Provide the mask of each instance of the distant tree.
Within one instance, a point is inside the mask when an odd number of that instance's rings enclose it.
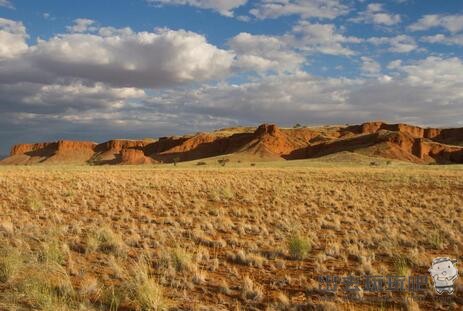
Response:
[[[230,159],[226,158],[222,158],[224,159],[219,159],[218,162],[221,166],[225,166],[229,161],[230,163]]]
[[[175,157],[174,156],[173,161],[174,166],[176,166],[179,161],[180,163],[180,158],[179,157]]]
[[[300,128],[303,126],[299,123],[298,123],[294,125],[293,128]]]

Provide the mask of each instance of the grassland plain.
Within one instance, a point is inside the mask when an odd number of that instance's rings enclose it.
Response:
[[[463,262],[463,166],[423,166],[394,163],[373,165],[304,161],[287,163],[259,163],[252,167],[247,163],[231,163],[224,167],[207,161],[199,167],[192,162],[177,165],[101,167],[73,166],[0,167],[0,310],[155,310],[172,309],[195,310],[359,310],[393,309],[398,310],[442,310],[462,308],[462,277],[456,284],[457,293],[446,300],[438,300],[430,284],[418,298],[407,292],[372,294],[362,290],[357,293],[357,300],[349,299],[341,288],[332,296],[319,291],[318,277],[324,275],[426,275],[433,257],[448,256]],[[379,296],[386,299],[382,302],[377,301]]]

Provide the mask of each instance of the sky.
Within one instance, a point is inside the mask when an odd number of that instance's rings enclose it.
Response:
[[[51,0],[0,0],[0,154],[6,154],[12,144],[63,139],[102,141],[114,138],[144,138],[197,132],[227,127],[276,123],[282,126],[333,124],[354,124],[375,120],[444,127],[463,126],[463,2],[459,0],[393,0],[383,1],[349,0],[87,0],[72,1]]]

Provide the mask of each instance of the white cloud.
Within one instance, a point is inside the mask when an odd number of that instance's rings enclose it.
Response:
[[[389,46],[387,51],[398,53],[408,53],[418,48],[418,46],[414,38],[406,35],[399,35],[394,37],[374,37],[367,39],[367,42],[371,43],[375,45],[385,45]]]
[[[295,35],[294,44],[303,50],[334,55],[344,55],[346,56],[355,54],[355,52],[349,48],[344,46],[344,44],[355,43],[362,43],[361,39],[344,35],[338,30],[334,24],[313,24],[308,22],[302,21],[293,28],[293,31]]]
[[[0,0],[0,7],[5,7],[10,9],[14,9],[14,7],[12,3],[10,2],[12,1],[6,0]]]
[[[387,68],[391,70],[397,69],[401,67],[402,65],[402,60],[398,59],[398,60],[391,61],[388,65]]]
[[[225,16],[231,17],[234,15],[233,10],[247,3],[247,0],[147,0],[147,2],[157,5],[187,5],[197,7],[203,9],[209,9],[214,10]]]
[[[76,33],[92,32],[97,30],[98,29],[95,25],[96,23],[94,20],[88,19],[79,18],[79,19],[74,20],[74,25],[66,27],[69,32]]]
[[[101,82],[120,87],[150,87],[154,88],[198,81],[223,78],[228,74],[232,66],[234,56],[231,52],[219,49],[208,43],[204,36],[189,31],[161,29],[154,32],[144,32],[136,33],[128,29],[101,28],[98,34],[80,33],[64,34],[58,35],[47,40],[38,40],[37,44],[27,50],[27,46],[19,40],[25,35],[21,32],[15,38],[14,45],[9,43],[0,47],[1,55],[14,56],[19,52],[28,51],[21,57],[0,65],[0,81],[31,80],[37,82],[41,79],[49,84],[61,79],[77,79],[86,81],[90,83]],[[6,39],[13,41],[10,34]],[[5,38],[0,31],[0,39]]]
[[[273,70],[278,72],[285,71],[295,71],[304,63],[305,57],[300,54],[293,51],[284,38],[282,37],[259,35],[254,35],[247,33],[240,33],[229,41],[228,43],[230,47],[237,55],[237,59],[235,66],[241,70],[264,71]]]
[[[440,57],[430,56],[425,59],[410,65],[404,65],[399,69],[407,74],[407,80],[411,85],[418,86],[432,87],[434,89],[446,89],[450,92],[444,97],[452,97],[456,96],[463,100],[463,75],[461,74],[463,71],[463,64],[462,60],[456,57],[444,59]]]
[[[382,119],[396,121],[413,121],[420,124],[433,124],[450,125],[459,122],[463,113],[463,77],[461,73],[463,69],[463,62],[457,58],[447,58],[430,57],[407,65],[396,61],[393,68],[402,74],[393,79],[389,76],[373,76],[374,79],[350,79],[318,78],[302,72],[262,77],[260,80],[234,85],[223,83],[211,85],[203,85],[197,88],[171,89],[165,90],[154,96],[144,95],[138,90],[108,90],[101,86],[95,91],[79,85],[63,88],[63,95],[59,95],[60,88],[53,86],[45,89],[39,89],[40,96],[38,101],[41,105],[54,100],[60,102],[74,103],[73,109],[77,109],[80,102],[92,103],[87,98],[98,98],[98,94],[109,92],[112,104],[107,106],[97,101],[88,106],[95,105],[98,117],[105,113],[116,114],[118,119],[124,120],[124,113],[128,113],[125,120],[130,123],[135,119],[147,125],[151,122],[150,116],[170,118],[175,115],[182,117],[188,114],[190,123],[198,122],[206,117],[218,122],[242,124],[242,123],[275,122],[286,124],[295,122],[340,123],[360,122],[370,119]],[[145,98],[133,111],[130,104],[119,105],[119,98],[136,98],[140,96]],[[75,110],[69,109],[60,112],[50,111],[49,114],[75,115]],[[47,111],[25,109],[22,112],[47,114]],[[371,73],[380,73],[380,68],[375,65],[368,69]],[[364,63],[374,63],[374,60],[363,58]],[[31,96],[36,97],[34,90],[24,98]]]
[[[261,0],[250,12],[251,14],[260,19],[273,18],[277,18],[283,16],[294,15],[298,15],[305,19],[312,18],[333,19],[339,16],[347,14],[349,10],[349,8],[339,0]]]
[[[351,21],[355,22],[359,22],[373,24],[388,26],[396,25],[401,22],[401,16],[398,14],[392,14],[384,10],[383,5],[378,3],[372,3],[367,6],[365,11],[360,13],[357,17],[352,18]]]
[[[158,111],[160,106],[166,107],[165,103],[169,103],[166,108],[171,114],[178,110],[201,114],[208,114],[214,117],[227,117],[239,124],[247,123],[274,122],[282,124],[292,124],[296,122],[313,123],[345,123],[362,122],[366,120],[382,119],[394,122],[410,122],[419,124],[452,126],[459,123],[463,114],[463,61],[457,58],[443,58],[430,57],[407,65],[396,61],[393,67],[400,75],[393,76],[381,75],[380,68],[370,59],[362,59],[369,64],[368,70],[374,74],[363,79],[327,78],[319,78],[300,72],[294,74],[266,76],[259,80],[236,85],[225,84],[205,85],[193,90],[175,90],[167,91],[155,98],[148,99],[149,107]]]
[[[8,122],[14,122],[28,129],[31,124],[36,121],[47,120],[58,120],[62,121],[66,120],[74,122],[89,121],[91,126],[95,126],[97,121],[101,115],[110,114],[115,111],[130,110],[133,104],[143,99],[146,95],[143,90],[132,88],[113,88],[103,84],[99,83],[92,85],[85,85],[79,82],[67,84],[42,84],[22,82],[14,84],[0,84],[0,91],[3,95],[0,105],[0,118],[5,124]],[[41,125],[46,124],[41,131],[48,131],[48,123],[47,121]],[[7,120],[3,120],[4,116],[7,116]],[[32,136],[38,135],[36,131]],[[57,129],[51,128],[52,132]]]
[[[11,20],[0,18],[0,60],[8,58],[12,58],[17,56],[27,51],[28,50],[28,46],[26,42],[27,37],[26,29],[22,22],[18,22]]]
[[[439,44],[452,45],[458,45],[463,46],[463,35],[455,35],[447,36],[443,34],[437,34],[435,35],[429,36],[425,36],[421,38],[421,41],[434,44],[441,43]]]
[[[426,30],[431,28],[440,27],[444,28],[453,33],[459,32],[459,31],[463,30],[463,14],[457,15],[445,15],[432,14],[428,15],[425,15],[416,22],[408,27],[413,31],[421,31]]]
[[[362,64],[362,68],[361,66],[362,73],[366,76],[370,76],[375,77],[379,75],[381,71],[381,65],[373,59],[369,57],[362,56],[361,58]]]
[[[68,109],[73,108],[79,111],[101,108],[108,109],[121,108],[125,106],[125,102],[132,99],[142,99],[145,95],[144,90],[133,88],[112,88],[101,83],[97,83],[91,86],[84,85],[78,82],[65,85],[60,85],[56,84],[39,86],[35,93],[22,99],[23,103],[34,107],[53,106],[59,105],[61,109],[65,108]]]

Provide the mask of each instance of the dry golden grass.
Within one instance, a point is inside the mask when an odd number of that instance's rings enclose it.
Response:
[[[180,308],[186,310],[282,310],[397,309],[424,310],[442,307],[442,302],[434,302],[432,292],[423,300],[415,301],[403,294],[392,294],[389,304],[370,302],[349,302],[341,291],[332,302],[321,300],[317,280],[320,275],[426,274],[432,259],[438,256],[449,256],[463,261],[463,170],[459,167],[384,166],[378,167],[338,165],[334,167],[242,167],[128,167],[0,167],[0,310],[159,310]],[[448,304],[461,307],[461,295],[455,295]]]

